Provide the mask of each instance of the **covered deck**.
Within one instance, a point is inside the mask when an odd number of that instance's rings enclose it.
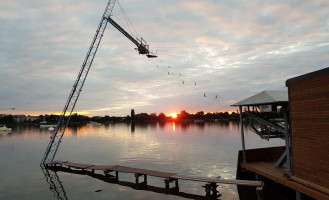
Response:
[[[264,91],[232,105],[239,107],[240,112],[240,116],[242,149],[239,153],[236,178],[239,179],[260,180],[264,182],[264,188],[276,190],[280,193],[287,192],[289,197],[279,199],[290,199],[305,200],[312,199],[329,200],[329,189],[325,186],[326,180],[322,180],[327,176],[326,170],[313,159],[314,163],[310,163],[304,158],[311,154],[317,156],[319,162],[327,162],[322,160],[326,158],[327,153],[323,153],[328,146],[323,146],[327,142],[316,139],[318,137],[313,137],[301,146],[298,143],[300,137],[305,137],[304,131],[308,129],[308,134],[317,133],[321,131],[314,130],[314,126],[303,126],[304,123],[318,123],[314,119],[314,115],[310,115],[307,121],[300,121],[299,113],[303,111],[306,107],[297,107],[291,102],[293,95],[297,95],[304,94],[303,99],[297,99],[303,102],[306,100],[313,102],[315,97],[328,100],[328,93],[322,93],[318,94],[318,90],[308,89],[312,92],[316,91],[318,96],[294,92],[289,87],[289,102],[288,99],[288,92],[278,92]],[[244,134],[243,124],[246,118],[250,119],[249,128],[263,139],[280,138],[285,139],[285,146],[255,149],[246,149]],[[262,112],[261,107],[268,107],[271,109],[263,109],[264,113],[278,112],[279,107],[284,123],[279,125],[267,118],[262,117],[264,115],[258,115],[258,111]],[[260,130],[255,130],[252,123],[252,119],[274,131],[267,136],[262,134]],[[327,77],[317,80],[318,73],[311,74],[313,78],[311,83],[317,83],[316,87],[323,87],[323,82],[329,75],[329,69],[326,70]],[[297,161],[301,163],[305,163],[309,166],[313,165],[313,168],[308,168],[308,174],[304,173],[297,174],[297,170],[301,171]],[[293,82],[308,79],[310,75],[305,77],[286,81]],[[322,133],[321,138],[327,138],[327,134],[321,129]],[[304,132],[295,127],[301,123]],[[310,176],[320,181],[309,181],[314,179],[307,178]],[[297,88],[303,91],[305,87],[304,85]],[[294,112],[293,118],[290,112]],[[313,149],[307,147],[313,145]],[[329,87],[325,84],[325,88]],[[299,149],[295,145],[299,145]],[[319,148],[321,152],[317,152]]]
[[[242,151],[239,151],[237,171],[236,179],[260,179],[264,181],[266,187],[267,182],[264,178],[273,182],[278,183],[289,188],[293,190],[304,194],[315,199],[323,200],[328,199],[328,194],[326,194],[326,188],[319,188],[320,186],[295,178],[289,170],[284,166],[279,168],[275,167],[276,161],[285,150],[285,147],[273,147],[269,148],[252,149],[246,150],[247,162],[243,162],[243,156]],[[297,193],[294,194],[296,199],[304,199]],[[310,198],[303,198],[308,199]]]

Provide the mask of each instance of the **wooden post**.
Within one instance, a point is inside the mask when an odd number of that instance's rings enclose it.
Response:
[[[147,183],[147,175],[144,175],[144,181],[146,185]]]
[[[303,200],[303,194],[297,191],[296,192],[296,200]]]
[[[256,188],[257,199],[260,200],[264,200],[264,192],[263,188],[264,186],[264,182],[262,185]]]
[[[218,185],[215,183],[211,183],[212,196],[215,197],[217,197],[217,193],[218,193],[217,189]]]
[[[242,106],[239,106],[240,115],[240,119],[241,135],[242,144],[243,156],[243,163],[246,163],[246,159],[245,144],[244,134],[243,123],[242,110]]]
[[[210,193],[211,191],[210,185],[209,183],[205,184],[204,188],[205,187],[206,196],[208,197],[212,194]]]
[[[165,183],[165,187],[167,193],[169,190],[169,185],[170,181],[167,177],[164,181]]]
[[[290,146],[291,148],[290,141],[290,132],[288,126],[289,128],[287,111],[287,107],[284,107],[284,116],[285,132],[285,136],[286,150],[286,154],[288,169],[288,171],[292,171],[292,169],[291,165],[292,165],[290,153]]]
[[[137,173],[135,173],[135,183],[138,184],[139,182],[139,176],[141,176]]]

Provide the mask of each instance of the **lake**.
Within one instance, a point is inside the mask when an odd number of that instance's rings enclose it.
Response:
[[[55,159],[74,162],[107,165],[119,165],[195,176],[210,177],[235,178],[238,152],[241,148],[239,122],[225,122],[181,123],[176,122],[135,124],[132,128],[131,123],[117,123],[102,125],[74,127],[69,127],[67,130]],[[51,188],[39,165],[50,139],[51,133],[48,129],[42,129],[37,126],[16,126],[10,134],[0,133],[0,200],[25,199],[67,199],[71,200],[82,199],[186,199],[186,196],[179,196],[162,193],[155,190],[137,190],[128,186],[110,183],[84,175],[56,172],[58,189]],[[245,127],[246,149],[283,145],[285,140],[277,139],[264,141]],[[180,193],[204,196],[205,192],[201,182],[179,181]],[[221,199],[240,199],[235,185],[219,185],[218,190],[222,195]],[[164,189],[164,181],[160,178],[148,177],[148,185]],[[120,180],[134,182],[135,178],[133,174],[120,173]]]

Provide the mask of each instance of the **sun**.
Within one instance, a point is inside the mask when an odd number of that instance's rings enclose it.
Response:
[[[177,118],[177,114],[176,113],[172,113],[174,114],[171,114],[171,118],[176,119]]]

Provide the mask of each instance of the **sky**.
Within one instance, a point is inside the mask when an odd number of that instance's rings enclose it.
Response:
[[[234,0],[227,1],[221,0],[176,0],[120,0],[114,7],[112,18],[130,33],[136,36],[144,38],[158,58],[149,59],[134,50],[135,45],[109,23],[75,109],[79,113],[91,116],[127,116],[133,108],[136,113],[178,113],[183,110],[192,113],[200,111],[209,112],[220,112],[236,110],[231,104],[265,90],[286,91],[285,80],[329,66],[329,1],[325,0],[254,0],[250,1]],[[80,69],[108,1],[104,0],[1,0],[0,8],[0,113],[35,115],[55,113],[61,113]],[[128,26],[119,6],[122,6],[132,25]]]

